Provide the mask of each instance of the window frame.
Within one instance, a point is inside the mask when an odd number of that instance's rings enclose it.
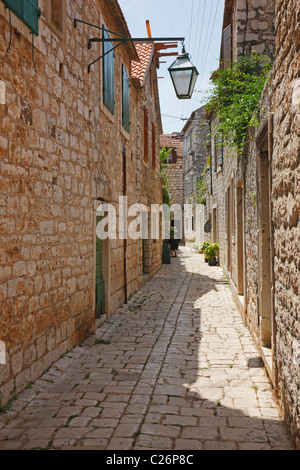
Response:
[[[46,3],[46,18],[48,26],[49,26],[60,39],[64,40],[66,36],[66,2],[60,2],[60,4],[62,8],[61,12],[62,18],[62,29],[60,30],[57,24],[53,21],[52,16],[52,0],[47,0]]]
[[[11,0],[2,0],[4,4],[10,11],[16,15],[19,19],[31,32],[37,36],[39,36],[39,20],[41,16],[41,10],[39,7],[39,0],[18,0],[18,3],[16,4]],[[30,18],[30,13],[36,9],[36,18]]]
[[[144,161],[147,165],[148,161],[149,155],[149,113],[146,107],[144,107],[143,112],[143,128],[144,132],[143,133],[143,147],[144,153],[143,157]]]
[[[115,114],[115,78],[114,67],[115,63],[114,58],[114,52],[112,51],[106,54],[107,51],[113,48],[112,42],[106,41],[102,43],[102,51],[103,55],[102,62],[102,100],[103,104],[109,112],[113,115]],[[109,74],[109,67],[111,68],[112,84],[112,88],[105,89],[105,85],[109,85],[109,81],[105,73]],[[106,30],[104,23],[103,25],[102,38],[110,38],[109,34]],[[110,91],[111,89],[111,95],[109,98]],[[106,67],[108,67],[107,72]]]
[[[229,24],[222,32],[222,68],[225,69],[228,67],[230,67],[233,60],[232,41],[232,24]]]
[[[155,170],[156,164],[156,128],[154,123],[152,121],[152,169]]]
[[[129,133],[130,133],[130,78],[125,66],[122,63],[122,118],[122,125],[125,131]],[[125,89],[125,85],[126,87],[128,89]]]

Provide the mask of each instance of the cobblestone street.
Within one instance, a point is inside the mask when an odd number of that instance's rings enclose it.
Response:
[[[245,449],[294,449],[254,343],[233,301],[229,286],[221,268],[207,266],[202,255],[192,253],[186,248],[181,248],[179,255],[170,265],[166,265],[114,315],[100,326],[94,334],[59,360],[39,379],[13,401],[8,410],[0,414],[0,449],[74,449],[125,450],[152,449],[176,450]]]

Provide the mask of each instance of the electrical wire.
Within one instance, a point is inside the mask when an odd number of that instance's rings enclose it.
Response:
[[[195,56],[196,60],[195,60],[194,64],[197,68],[199,54],[201,45],[201,41],[203,28],[205,15],[206,5],[206,0],[204,0],[201,5],[198,11],[197,27],[195,37],[195,44],[198,43],[198,49],[196,45],[195,48]],[[203,6],[204,6],[204,10],[202,18],[202,23],[200,33],[200,37],[199,41],[197,40],[198,34],[199,20],[200,16],[200,12]],[[189,103],[188,112],[189,116],[191,113],[192,108],[194,108],[195,104],[195,97],[193,96]],[[196,54],[196,50],[197,48],[197,52]]]
[[[242,54],[244,57],[245,53],[246,36],[247,31],[248,21],[249,9],[248,0],[246,0],[246,20],[244,32],[244,36],[243,45]]]
[[[178,120],[167,123],[164,123],[164,127],[165,127],[172,124],[180,122],[181,120],[180,119]]]
[[[188,49],[190,52],[190,46],[192,34],[193,15],[194,7],[194,0],[192,1],[191,14],[190,24],[189,33],[189,45]],[[190,109],[190,107],[191,103],[189,103],[183,102],[181,110],[181,114],[186,114],[188,113],[188,109]],[[201,7],[200,7],[197,14],[199,14]],[[195,18],[194,19],[195,21]]]
[[[198,12],[196,14],[193,19],[192,23],[194,22],[199,15],[204,3],[204,1],[207,1],[205,0],[204,0],[199,8]],[[185,36],[187,36],[187,35],[189,32],[189,30],[187,31]]]
[[[190,49],[190,44],[192,32],[193,15],[194,5],[194,0],[192,0],[191,16],[190,22],[189,37],[189,47]]]
[[[179,120],[186,121],[199,121],[197,120],[190,119],[190,116],[189,118],[185,118],[181,117],[179,118],[179,116],[173,116],[162,114],[161,115],[161,116],[175,118],[177,118],[178,119],[177,123]]]
[[[212,37],[213,36],[214,28],[216,20],[220,0],[218,0],[217,8],[216,9],[215,14],[211,31],[211,33],[207,49],[207,51],[204,63],[202,70],[204,73],[206,62],[207,62],[208,54],[210,49]],[[201,88],[202,80],[203,80],[203,76],[201,74],[200,87],[198,88]]]
[[[204,22],[205,14],[207,3],[207,1],[205,0],[204,3],[204,10],[202,20],[201,28],[200,32],[200,36],[198,45],[198,49],[196,58],[196,62],[194,63],[198,64],[198,60],[200,51],[202,36],[202,32],[204,28]]]
[[[169,35],[170,36],[174,28],[178,18],[180,12],[183,4],[184,0],[182,0],[179,8],[174,22],[170,32]]]

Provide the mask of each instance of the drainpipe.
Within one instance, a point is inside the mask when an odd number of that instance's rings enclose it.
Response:
[[[125,304],[127,304],[128,300],[127,278],[127,236],[125,236],[124,239],[124,288],[125,300]],[[126,148],[124,145],[122,154],[123,158],[123,196],[125,197],[127,194],[127,182],[126,161]]]
[[[246,37],[248,21],[249,9],[249,7],[248,0],[246,0],[246,19],[244,31],[244,38],[243,43],[242,54],[244,57],[245,53]]]
[[[211,191],[210,192],[212,196],[213,194],[213,189],[212,172],[213,165],[212,160],[212,147],[211,145],[210,160],[210,179],[211,187]],[[211,121],[209,121],[210,136],[211,136],[212,130]]]

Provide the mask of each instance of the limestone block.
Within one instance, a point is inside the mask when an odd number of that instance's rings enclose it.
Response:
[[[16,375],[21,372],[23,365],[23,352],[21,351],[17,351],[19,352],[14,353],[11,358],[11,364],[12,372],[15,376]]]

